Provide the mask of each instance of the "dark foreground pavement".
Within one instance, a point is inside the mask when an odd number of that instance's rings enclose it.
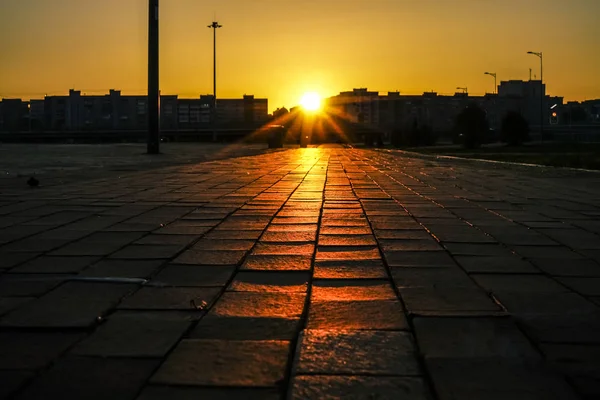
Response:
[[[34,189],[2,187],[0,197],[0,398],[29,399],[349,399],[600,399],[600,174],[561,170],[500,166],[458,161],[431,161],[378,151],[320,147],[135,172]]]

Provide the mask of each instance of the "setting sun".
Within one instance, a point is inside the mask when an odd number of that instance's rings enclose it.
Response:
[[[313,92],[309,92],[304,94],[300,102],[302,107],[306,110],[309,111],[316,111],[320,109],[321,105],[321,98],[318,93]]]

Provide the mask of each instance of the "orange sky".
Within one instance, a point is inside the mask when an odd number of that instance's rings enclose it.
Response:
[[[163,94],[178,94],[189,97],[212,92],[212,32],[206,27],[215,16],[224,27],[218,31],[218,97],[239,97],[247,93],[269,98],[269,108],[296,105],[305,91],[316,91],[326,97],[358,86],[381,91],[398,90],[409,95],[431,90],[452,94],[457,86],[468,87],[471,94],[492,92],[493,80],[484,71],[497,72],[499,80],[528,78],[530,67],[539,75],[539,59],[526,54],[527,50],[544,51],[544,77],[550,94],[577,100],[600,97],[600,53],[598,49],[600,0],[226,0],[161,0],[161,89]],[[65,93],[72,87],[88,93],[103,93],[114,87],[126,93],[146,93],[146,72],[147,0],[0,0],[0,96],[26,98]]]

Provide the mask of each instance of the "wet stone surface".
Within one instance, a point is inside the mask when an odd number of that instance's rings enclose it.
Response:
[[[39,170],[42,186],[32,190],[15,174],[0,177],[0,399],[94,398],[137,399],[314,399],[337,398],[423,399],[597,399],[600,389],[600,177],[597,173],[416,157],[400,151],[358,149],[333,145],[276,151],[241,146],[189,148],[181,144],[169,148],[183,151],[157,162],[139,157],[129,159],[131,148],[120,148],[100,166],[91,161],[74,162],[72,170],[44,168],[66,147],[49,148],[34,162],[1,162],[21,172]],[[99,154],[102,148],[83,149],[81,154]]]

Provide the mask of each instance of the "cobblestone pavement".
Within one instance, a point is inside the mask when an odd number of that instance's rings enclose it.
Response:
[[[398,399],[520,399],[600,399],[600,174],[413,158],[400,153],[323,146],[138,172],[35,189],[3,188],[0,198],[0,398],[29,399],[322,399],[333,398]]]

